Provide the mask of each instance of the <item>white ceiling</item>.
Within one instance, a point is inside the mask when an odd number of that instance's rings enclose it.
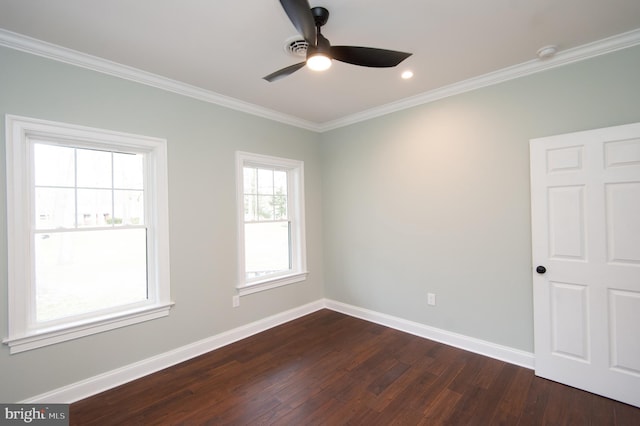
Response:
[[[0,0],[0,28],[125,65],[312,123],[327,123],[502,69],[536,60],[536,51],[542,46],[555,44],[561,52],[640,28],[640,0],[310,0],[311,6],[324,6],[332,13],[322,32],[335,45],[357,45],[412,52],[412,56],[395,68],[379,69],[359,67],[335,61],[331,69],[323,73],[316,73],[305,68],[282,80],[268,83],[261,77],[302,60],[284,53],[284,41],[297,34],[277,0]],[[399,76],[407,68],[416,73],[413,79],[406,81]]]

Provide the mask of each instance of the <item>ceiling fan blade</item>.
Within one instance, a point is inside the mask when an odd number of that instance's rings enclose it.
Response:
[[[316,29],[315,22],[308,0],[279,0],[282,6],[294,26],[298,31],[310,45],[316,45]]]
[[[269,82],[275,81],[285,77],[293,73],[302,68],[306,65],[306,62],[303,62],[286,67],[264,77],[262,78]]]
[[[375,48],[351,46],[332,46],[330,51],[333,59],[351,64],[368,67],[375,67],[380,68],[391,67],[395,66],[413,54],[402,52]]]

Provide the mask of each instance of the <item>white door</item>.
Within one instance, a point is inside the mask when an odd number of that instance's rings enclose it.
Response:
[[[640,123],[530,140],[532,216],[534,323],[535,329],[535,373],[540,376],[640,407]]]

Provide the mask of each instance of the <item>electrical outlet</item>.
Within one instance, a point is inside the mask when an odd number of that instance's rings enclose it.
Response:
[[[437,305],[436,304],[436,295],[433,293],[428,293],[427,297],[427,301],[428,305],[433,306]]]
[[[240,304],[240,299],[239,295],[236,295],[232,297],[232,306],[234,307],[238,307]]]

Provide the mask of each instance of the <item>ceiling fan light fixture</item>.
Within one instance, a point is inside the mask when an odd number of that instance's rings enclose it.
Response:
[[[307,58],[306,63],[309,68],[314,71],[324,71],[330,68],[332,63],[331,50],[331,44],[320,32],[320,25],[317,28],[317,44],[314,46],[309,46],[307,50]]]
[[[312,55],[308,56],[306,63],[309,68],[314,71],[325,71],[331,67],[331,58],[320,52],[319,52]]]

